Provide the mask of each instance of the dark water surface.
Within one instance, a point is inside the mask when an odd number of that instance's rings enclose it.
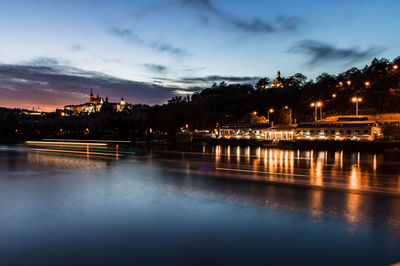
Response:
[[[152,149],[137,150],[135,154],[64,153],[43,149],[34,149],[22,146],[0,146],[0,265],[238,265],[280,265],[284,264],[319,265],[389,265],[400,261],[400,163],[386,160],[382,154],[335,152],[296,151],[243,147],[192,147],[181,150]]]

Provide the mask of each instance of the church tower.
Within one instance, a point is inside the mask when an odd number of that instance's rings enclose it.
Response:
[[[270,87],[268,88],[283,88],[284,86],[282,82],[281,74],[279,70],[277,73],[277,76]]]
[[[91,89],[89,97],[89,103],[93,103],[94,98],[93,100],[94,97],[93,94],[92,89]]]

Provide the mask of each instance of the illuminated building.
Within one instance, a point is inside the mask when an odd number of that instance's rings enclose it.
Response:
[[[126,110],[132,109],[133,106],[130,104],[128,104],[122,97],[119,103],[110,103],[107,96],[104,100],[98,93],[95,98],[91,89],[89,96],[88,102],[84,104],[74,105],[68,105],[64,107],[63,115],[84,114],[89,114],[99,112],[103,110],[119,112]]]
[[[251,139],[265,139],[267,129],[271,127],[272,126],[268,123],[256,123],[252,124],[230,124],[222,125],[219,132],[219,136],[223,138]]]
[[[337,121],[306,122],[300,123],[297,125],[294,136],[295,139],[309,139],[313,140],[320,139],[343,140],[372,140],[377,139],[382,137],[381,129],[378,125],[376,121],[371,121],[364,117],[339,117]]]
[[[267,87],[267,89],[274,88],[283,88],[284,86],[282,82],[282,78],[279,76],[281,75],[279,70],[277,73],[277,76],[271,85]]]

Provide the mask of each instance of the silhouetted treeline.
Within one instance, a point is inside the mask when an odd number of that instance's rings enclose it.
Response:
[[[309,121],[313,119],[313,108],[309,106],[311,102],[319,101],[323,103],[323,116],[333,115],[354,114],[355,110],[351,98],[356,96],[362,98],[359,108],[361,114],[400,112],[400,56],[392,61],[385,59],[375,59],[368,65],[361,69],[353,68],[337,75],[323,73],[314,80],[309,79],[300,73],[287,77],[280,77],[285,88],[267,88],[273,79],[266,77],[259,80],[255,86],[248,84],[228,84],[224,82],[216,84],[190,96],[175,96],[165,104],[152,106],[137,105],[131,111],[118,113],[106,112],[81,116],[61,117],[56,114],[49,114],[43,117],[27,117],[9,109],[0,109],[0,138],[12,137],[27,138],[37,138],[61,136],[114,137],[132,139],[154,135],[173,136],[178,129],[187,125],[192,129],[214,129],[217,124],[232,123],[246,123],[254,121],[253,112],[257,111],[257,117],[265,119],[269,108],[276,110],[269,116],[275,124],[289,122],[288,116],[292,113],[292,118],[298,121]]]

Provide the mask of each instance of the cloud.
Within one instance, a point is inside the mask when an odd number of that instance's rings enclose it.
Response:
[[[294,53],[304,54],[309,57],[308,65],[313,66],[330,62],[336,62],[353,63],[376,56],[378,54],[384,50],[383,48],[379,47],[372,47],[368,49],[364,50],[355,47],[351,48],[337,48],[332,45],[312,40],[305,40],[298,43],[287,51]]]
[[[83,48],[81,45],[72,45],[70,49],[72,52],[78,52],[84,49]]]
[[[230,27],[234,29],[250,33],[275,33],[283,31],[297,31],[302,21],[299,17],[294,17],[280,16],[274,20],[268,21],[258,18],[253,18],[249,20],[245,20],[238,17],[227,12],[213,4],[210,0],[175,0],[162,4],[154,5],[141,11],[141,15],[174,6],[178,6],[182,8],[191,8],[202,12],[203,14],[200,18],[203,24],[209,24],[210,20],[210,15],[226,23]]]
[[[128,42],[133,43],[144,45],[150,47],[150,48],[159,52],[163,52],[171,54],[177,56],[185,56],[189,55],[189,51],[188,53],[187,50],[173,46],[171,44],[160,41],[150,41],[150,42],[145,40],[135,33],[133,30],[129,29],[122,28],[112,27],[109,32],[113,35]]]
[[[29,64],[35,66],[56,66],[60,64],[61,63],[58,59],[49,57],[37,57],[27,62],[27,64]]]
[[[143,68],[144,67],[148,70],[152,72],[162,74],[162,73],[166,73],[168,69],[166,66],[157,64],[143,64]]]
[[[61,107],[68,104],[77,104],[87,102],[87,95],[91,88],[99,93],[103,97],[108,96],[112,100],[116,101],[123,97],[133,103],[142,103],[153,104],[163,102],[172,97],[175,90],[180,88],[159,85],[122,79],[99,72],[87,71],[81,69],[58,64],[58,60],[42,58],[33,60],[28,64],[13,65],[9,64],[0,64],[0,92],[2,96],[0,99],[0,106],[16,107],[26,106],[44,106],[50,108]]]
[[[181,79],[180,78],[180,82],[185,83],[203,83],[220,82],[224,81],[228,82],[245,83],[252,83],[260,79],[259,77],[251,77],[245,76],[241,77],[235,76],[227,76],[209,75],[211,76],[201,77],[185,77]]]
[[[185,90],[187,91],[194,92],[199,91],[209,86],[214,83],[219,83],[223,81],[230,83],[250,84],[254,84],[261,78],[259,77],[237,76],[227,76],[209,75],[211,76],[199,77],[192,77],[172,78],[168,78],[158,77],[153,79],[153,82],[157,84],[164,84],[164,86],[174,86],[179,88],[179,91]]]
[[[113,27],[110,29],[110,33],[115,36],[125,40],[126,41],[138,43],[143,44],[146,42],[140,37],[132,30],[128,29],[124,29],[115,27]]]

